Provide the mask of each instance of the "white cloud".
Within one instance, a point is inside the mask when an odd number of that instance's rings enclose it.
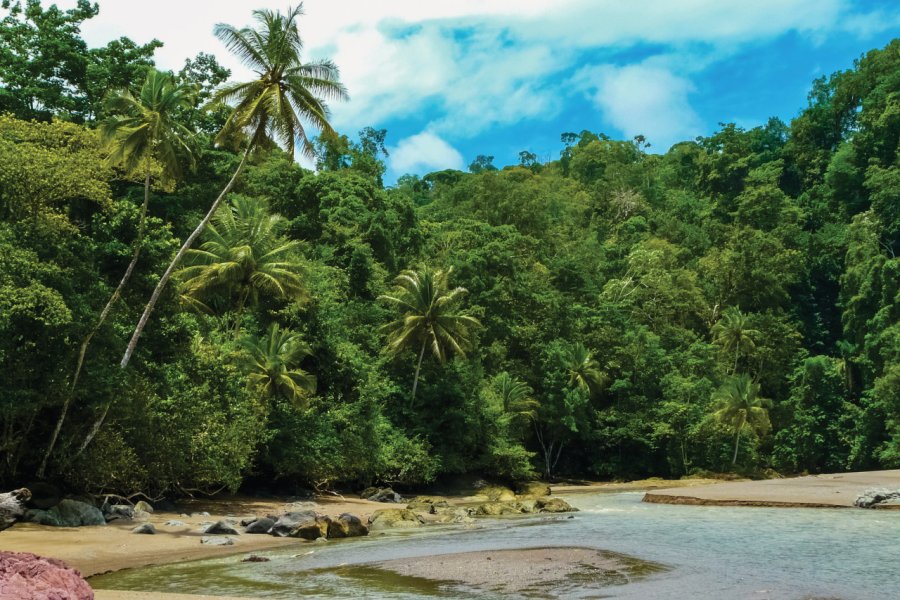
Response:
[[[424,131],[418,134],[405,138],[398,143],[396,147],[390,149],[390,168],[396,174],[417,173],[446,169],[462,169],[464,164],[462,155],[454,148],[444,140],[432,132]]]
[[[664,67],[650,63],[622,67],[602,66],[585,67],[573,79],[573,85],[585,92],[602,113],[606,120],[629,137],[640,134],[647,136],[648,140],[659,151],[666,151],[673,143],[694,137],[701,129],[700,119],[690,106],[688,95],[694,88],[689,80],[675,75]]]

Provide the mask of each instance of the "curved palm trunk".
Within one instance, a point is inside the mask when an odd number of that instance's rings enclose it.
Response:
[[[122,291],[130,279],[138,262],[141,252],[146,223],[146,215],[148,210],[151,175],[149,169],[145,176],[144,197],[139,220],[138,231],[134,244],[131,260],[119,283],[103,309],[97,321],[81,343],[74,373],[60,413],[41,463],[36,473],[37,478],[43,478],[50,458],[67,415],[80,375],[88,348],[93,337],[100,329],[116,303],[120,299]]]
[[[120,368],[125,369],[129,363],[142,333],[153,310],[161,294],[184,255],[204,230],[215,213],[224,197],[231,191],[244,167],[253,148],[252,144],[248,144],[240,163],[229,181],[213,203],[205,216],[184,242],[160,279],[151,296],[135,329],[120,363]],[[75,455],[77,457],[89,446],[103,424],[112,402],[107,402],[103,410],[79,448]]]
[[[738,453],[739,445],[740,434],[742,430],[746,419],[742,418],[739,426],[737,427],[735,435],[734,453],[733,454],[732,466],[736,465],[736,461]]]
[[[418,381],[421,367],[423,360],[427,342],[427,338],[423,340],[423,341],[419,355],[413,383],[411,401],[411,405],[414,404]]]

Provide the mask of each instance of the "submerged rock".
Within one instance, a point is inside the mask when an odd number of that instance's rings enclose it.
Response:
[[[272,559],[257,555],[249,555],[241,560],[242,563],[251,562],[255,563],[260,562],[268,562]]]
[[[69,499],[64,499],[55,506],[47,510],[37,509],[29,509],[25,514],[22,520],[45,525],[54,526],[69,527],[106,525],[106,520],[103,514],[98,508],[87,503]]]
[[[407,509],[382,509],[373,512],[369,519],[369,527],[371,531],[390,529],[402,529],[419,527],[424,523],[424,519],[414,511]]]
[[[534,512],[551,513],[575,512],[579,509],[573,507],[563,500],[559,498],[543,497],[535,499],[534,506]]]
[[[39,557],[30,553],[0,552],[0,598],[20,600],[93,600],[95,594],[77,570],[70,568],[61,561]]]

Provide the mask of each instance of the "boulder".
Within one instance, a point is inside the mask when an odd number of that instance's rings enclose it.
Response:
[[[401,495],[390,488],[368,488],[361,493],[361,498],[371,501],[377,502],[402,503],[404,500]]]
[[[222,536],[203,536],[201,539],[201,544],[221,546],[232,545],[235,543],[233,538]]]
[[[244,532],[248,534],[269,534],[276,522],[272,519],[267,517],[261,517],[253,520],[246,524]]]
[[[149,513],[154,513],[154,509],[152,505],[145,501],[138,501],[134,506],[135,511],[143,511]]]
[[[144,510],[134,509],[133,514],[133,520],[140,521],[146,521],[150,519],[150,513]]]
[[[95,594],[77,570],[70,568],[62,562],[54,559],[47,559],[28,553],[0,552],[0,598],[22,600],[93,600]]]
[[[876,489],[868,489],[855,500],[855,506],[862,508],[873,508],[880,504],[900,499],[900,490]]]
[[[238,535],[239,533],[231,523],[224,520],[220,520],[204,528],[202,533],[210,535]]]
[[[534,499],[551,495],[551,489],[549,485],[545,483],[537,481],[528,481],[526,482],[521,482],[516,484],[515,489],[516,494],[521,498],[529,498]]]
[[[369,519],[369,530],[374,531],[389,529],[403,529],[420,527],[425,521],[422,517],[413,511],[408,509],[381,509],[373,512]]]
[[[31,493],[29,489],[22,488],[6,493],[0,493],[0,531],[12,526],[15,522],[22,518],[26,512],[25,505],[31,498]]]
[[[363,523],[359,517],[348,513],[342,513],[336,520],[332,520],[328,526],[327,535],[328,539],[333,539],[362,536],[368,535],[369,529],[367,525]]]
[[[413,499],[407,506],[408,509],[412,510],[428,512],[434,514],[432,510],[436,507],[443,508],[450,506],[446,498],[440,497],[419,496]]]
[[[289,512],[282,515],[275,521],[271,529],[271,534],[278,537],[290,537],[292,532],[300,523],[311,519],[315,519],[316,513],[313,511],[301,511],[297,512]]]
[[[428,523],[443,524],[451,524],[470,523],[474,521],[473,517],[476,509],[463,507],[439,507],[433,506],[431,512],[424,518]]]
[[[55,506],[47,510],[37,509],[29,509],[25,514],[23,520],[44,525],[67,527],[106,525],[106,520],[103,514],[98,508],[87,503],[69,499],[64,499]]]
[[[566,502],[560,498],[540,497],[535,500],[534,505],[534,511],[544,513],[552,513],[575,512],[579,510],[571,506]]]
[[[133,507],[129,505],[115,504],[117,505],[104,504],[101,510],[107,523],[116,520],[133,520],[135,516],[135,511]]]
[[[480,505],[476,508],[476,514],[480,516],[497,516],[515,514],[524,514],[532,512],[531,507],[526,504],[516,501],[503,501],[501,502],[487,502]]]
[[[151,523],[144,523],[133,528],[131,533],[142,534],[155,534],[156,532],[155,526]]]
[[[504,486],[494,485],[486,485],[479,489],[477,495],[485,497],[491,502],[505,502],[514,501],[516,497],[515,493],[510,489]]]

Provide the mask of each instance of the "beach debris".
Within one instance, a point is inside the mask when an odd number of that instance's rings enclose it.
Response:
[[[155,526],[151,523],[145,523],[137,526],[132,529],[132,533],[141,534],[156,534],[156,530]]]
[[[211,535],[239,535],[239,533],[235,527],[229,522],[225,520],[220,520],[205,527],[202,532],[203,533]]]
[[[233,538],[222,536],[205,536],[201,538],[201,544],[210,545],[222,546],[229,545],[234,545],[235,542]]]
[[[883,488],[873,488],[865,491],[855,500],[854,505],[860,508],[877,508],[881,505],[893,504],[896,501],[900,501],[900,489],[895,490],[891,490]]]
[[[77,570],[70,568],[59,560],[44,558],[28,553],[4,552],[0,551],[0,598],[11,599],[35,599],[39,598],[77,600],[93,600],[94,594],[91,588]]]
[[[25,504],[31,497],[30,489],[22,488],[6,493],[0,493],[0,531],[1,531],[11,526],[23,516],[25,512]]]
[[[268,517],[262,517],[260,518],[256,518],[245,524],[244,532],[250,534],[266,534],[270,533],[276,521]]]

